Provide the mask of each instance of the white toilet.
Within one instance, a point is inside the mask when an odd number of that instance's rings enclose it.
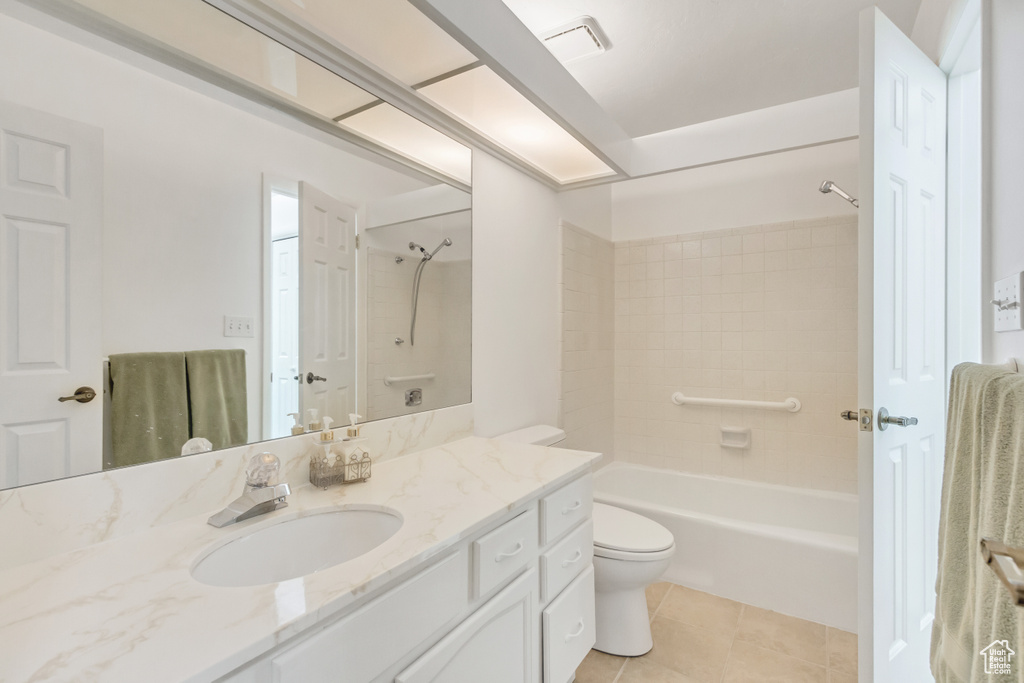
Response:
[[[607,653],[622,656],[638,656],[647,653],[653,646],[645,593],[645,588],[659,578],[668,567],[675,550],[674,536],[666,528],[650,519],[625,509],[595,502],[593,510],[594,534],[594,558],[596,605],[596,642],[593,648]]]
[[[656,522],[633,512],[609,505],[595,503],[593,508],[596,629],[595,649],[618,656],[637,656],[645,654],[653,647],[644,589],[659,578],[667,568],[676,548],[672,533]],[[496,437],[500,439],[547,446],[553,446],[565,439],[565,431],[546,425],[537,425]]]

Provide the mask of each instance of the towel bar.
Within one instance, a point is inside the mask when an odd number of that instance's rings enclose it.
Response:
[[[1024,571],[1021,566],[1024,562],[1024,549],[1011,547],[989,538],[983,538],[980,543],[980,550],[985,561],[1010,592],[1011,597],[1018,606],[1024,606]]]

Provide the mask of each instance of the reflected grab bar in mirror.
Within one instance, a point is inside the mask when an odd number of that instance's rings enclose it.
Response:
[[[388,376],[384,377],[383,381],[385,385],[390,386],[394,383],[422,380],[431,380],[436,377],[435,373],[427,373],[418,375],[402,376]]]
[[[691,405],[724,407],[757,408],[768,410],[785,410],[791,412],[798,412],[802,405],[798,399],[789,396],[785,401],[777,402],[710,398],[687,397],[682,392],[674,392],[671,397],[672,402],[677,405]]]

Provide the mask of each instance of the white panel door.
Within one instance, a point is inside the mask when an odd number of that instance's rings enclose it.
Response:
[[[298,237],[273,240],[271,246],[272,290],[271,311],[272,327],[271,370],[272,376],[270,433],[267,438],[278,438],[290,435],[293,422],[290,413],[299,411],[299,310],[299,252]]]
[[[945,361],[945,274],[946,76],[875,7],[861,14],[861,114],[860,297],[859,392],[862,406],[874,410],[873,431],[860,433],[861,538],[859,583],[861,680],[881,682],[928,681],[930,636],[933,618],[939,506],[944,445]],[[883,408],[895,416],[916,417],[916,425],[882,424]]]
[[[302,181],[299,185],[300,220],[299,224],[300,256],[300,342],[299,367],[302,409],[317,408],[321,416],[328,415],[339,421],[346,421],[348,413],[355,412],[356,343],[355,338],[356,248],[356,214],[353,208]]]
[[[98,397],[89,403],[59,402],[57,398],[73,394],[78,387],[89,386],[102,396],[101,313],[101,256],[103,141],[101,129],[0,101],[0,489],[100,470],[102,466],[102,400]]]

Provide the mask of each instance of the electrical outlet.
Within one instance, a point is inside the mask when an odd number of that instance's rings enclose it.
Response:
[[[992,303],[995,307],[994,324],[995,332],[1022,330],[1021,304],[1022,280],[1024,280],[1024,273],[1018,273],[1012,276],[996,281],[994,288],[994,298]]]
[[[255,333],[254,326],[254,319],[250,317],[228,316],[224,316],[224,337],[254,337]]]

